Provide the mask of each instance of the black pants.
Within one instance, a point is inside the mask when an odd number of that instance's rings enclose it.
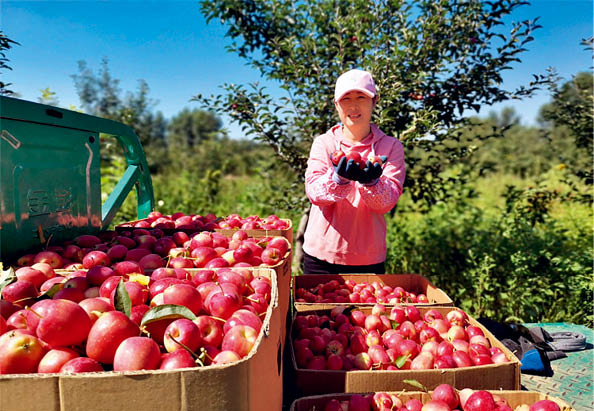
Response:
[[[361,273],[385,274],[385,266],[384,262],[370,265],[343,265],[330,263],[304,253],[304,274],[338,274]]]

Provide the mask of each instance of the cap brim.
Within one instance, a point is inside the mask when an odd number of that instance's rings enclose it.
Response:
[[[350,92],[354,91],[358,91],[363,93],[369,97],[371,98],[375,97],[375,94],[368,90],[364,88],[354,88],[347,90],[342,93],[337,97],[335,95],[335,101],[337,101],[337,102]]]

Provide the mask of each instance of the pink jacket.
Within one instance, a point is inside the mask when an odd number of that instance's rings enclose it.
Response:
[[[376,126],[371,124],[372,134],[360,142],[354,144],[346,140],[339,124],[315,139],[312,145],[306,173],[305,190],[312,204],[304,241],[303,249],[307,254],[331,263],[345,265],[368,265],[384,262],[386,257],[386,224],[384,215],[395,206],[402,193],[405,176],[404,152],[402,144],[395,138],[389,137]],[[387,156],[382,176],[376,185],[368,187],[353,181],[343,185],[338,184],[332,180],[333,167],[328,156],[339,148],[346,152],[353,150],[358,151],[364,158],[373,153]]]

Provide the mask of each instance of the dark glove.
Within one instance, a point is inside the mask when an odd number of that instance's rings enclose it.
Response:
[[[361,184],[371,186],[377,184],[381,175],[382,175],[383,171],[382,165],[379,163],[373,163],[373,164],[369,161],[367,161],[366,166],[362,171],[360,179],[358,180]]]
[[[338,164],[339,165],[334,166],[334,173],[332,177],[334,181],[338,184],[345,184],[349,182],[349,180],[354,181],[359,181],[362,175],[362,171],[358,165],[352,160],[347,161],[346,157],[342,157]]]

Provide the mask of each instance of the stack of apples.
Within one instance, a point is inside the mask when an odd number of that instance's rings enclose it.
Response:
[[[428,309],[422,314],[416,306],[397,306],[390,308],[376,303],[369,314],[357,309],[353,309],[337,306],[326,314],[309,314],[303,313],[295,317],[293,322],[292,343],[297,368],[321,370],[390,370],[409,369],[414,370],[459,368],[490,364],[506,363],[511,361],[499,347],[493,346],[480,327],[470,324],[467,314],[459,309],[452,309],[444,315],[437,309]]]
[[[63,245],[53,246],[34,254],[27,254],[17,259],[17,265],[25,268],[17,270],[17,277],[25,279],[40,274],[30,270],[37,270],[39,264],[48,264],[54,269],[65,269],[69,270],[88,269],[98,265],[116,268],[116,266],[134,266],[137,273],[162,267],[187,268],[212,268],[238,266],[273,266],[279,264],[285,257],[290,247],[289,241],[282,237],[267,237],[259,238],[249,237],[245,230],[236,230],[230,238],[221,233],[204,231],[190,235],[183,231],[176,231],[169,235],[165,235],[162,229],[146,229],[138,228],[131,231],[126,231],[119,234],[115,232],[104,232],[97,235],[82,235]]]
[[[74,271],[65,277],[56,274],[49,264],[39,263],[27,272],[27,280],[21,279],[2,288],[0,327],[0,374],[27,373],[84,372],[171,369],[235,362],[247,356],[255,344],[267,312],[273,290],[270,275],[259,275],[273,270],[258,271],[248,268],[224,268],[216,270],[187,270],[179,268],[160,268],[153,271],[150,277],[139,273],[138,266],[123,261],[112,268],[104,265],[94,265],[87,270]]]
[[[354,411],[447,411],[457,410],[470,411],[560,411],[559,405],[551,400],[540,400],[532,404],[521,404],[512,409],[507,400],[495,392],[466,388],[459,390],[448,384],[439,384],[430,394],[431,399],[424,403],[416,398],[406,399],[406,397],[400,394],[384,392],[378,392],[371,394],[353,394],[347,400],[329,399],[323,406],[322,411],[341,411],[345,410]]]
[[[356,282],[350,279],[342,283],[336,280],[331,280],[307,289],[301,287],[296,289],[296,302],[317,303],[374,303],[389,304],[412,303],[429,303],[427,296],[423,293],[416,294],[399,286],[393,287],[383,284],[378,281],[356,283]]]

